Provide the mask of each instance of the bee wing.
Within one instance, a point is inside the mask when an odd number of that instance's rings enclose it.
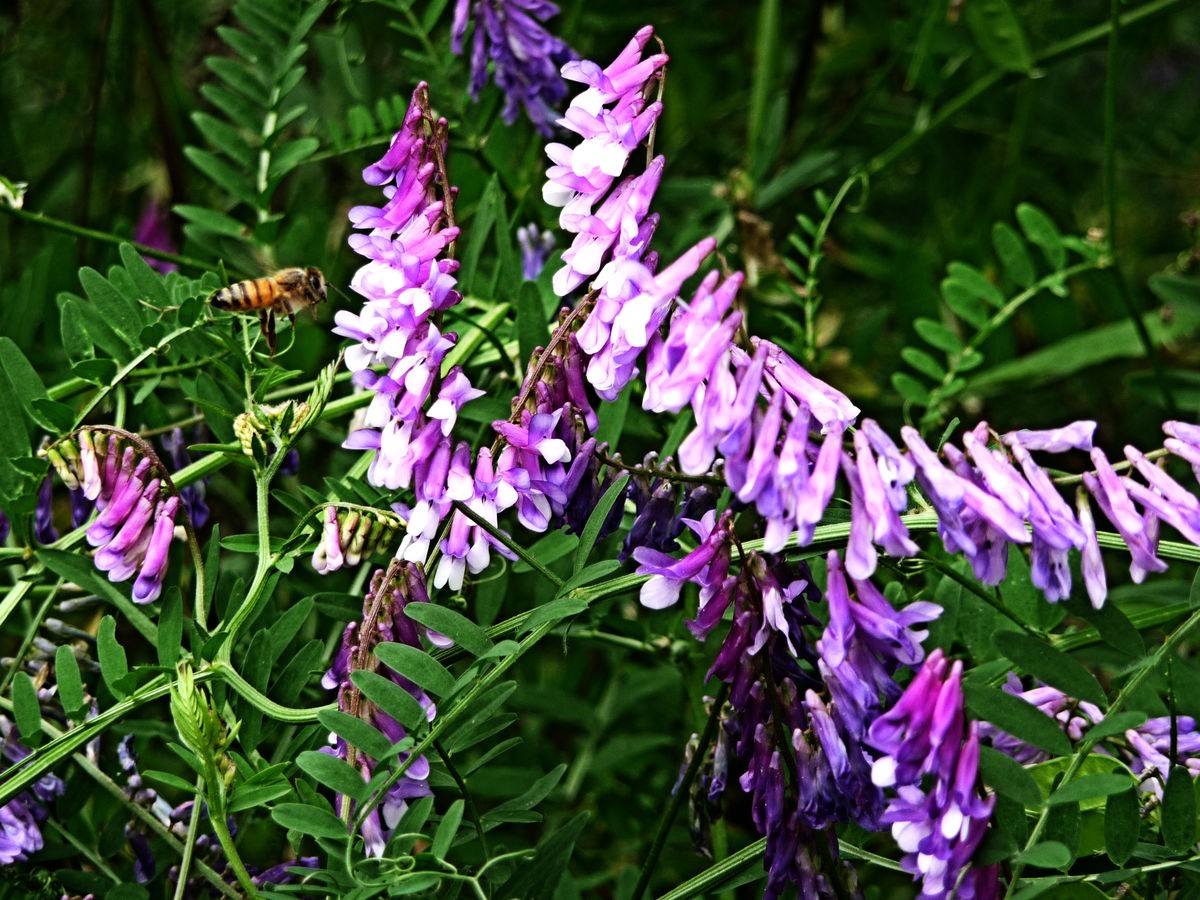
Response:
[[[304,269],[300,268],[290,268],[278,272],[274,275],[274,279],[281,288],[287,292],[303,291],[306,286],[306,277]]]

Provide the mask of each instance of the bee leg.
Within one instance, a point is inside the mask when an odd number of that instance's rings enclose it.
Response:
[[[276,333],[274,312],[269,309],[259,311],[260,326],[262,333],[266,338],[270,354],[273,356],[276,349]]]

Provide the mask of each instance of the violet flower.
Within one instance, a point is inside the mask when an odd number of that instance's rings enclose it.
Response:
[[[44,806],[65,793],[65,784],[54,774],[46,774],[0,808],[0,865],[7,865],[17,861],[22,861],[43,848],[44,842],[39,826],[49,815]],[[26,758],[32,752],[19,742],[19,735],[14,724],[4,716],[0,716],[0,732],[4,736],[0,752],[8,763],[15,764]]]
[[[207,523],[209,516],[209,508],[205,502],[207,477],[179,490],[179,494],[189,520],[195,529],[201,528]],[[187,444],[181,428],[176,428],[161,438],[161,443],[166,453],[167,461],[173,471],[181,470],[192,462],[186,448]],[[197,435],[196,440],[203,439]]]
[[[379,666],[370,650],[380,642],[398,642],[420,647],[420,629],[403,613],[407,603],[428,601],[421,569],[412,564],[406,564],[396,581],[385,584],[383,570],[376,571],[364,604],[363,621],[374,624],[363,645],[359,622],[351,622],[345,629],[341,646],[322,681],[324,687],[338,690],[338,707],[344,712],[355,711],[359,717],[381,733],[393,745],[406,737],[405,729],[389,715],[357,692],[350,679],[351,672]],[[367,854],[376,857],[382,856],[392,830],[405,812],[409,801],[431,794],[428,779],[431,767],[423,756],[413,761],[399,780],[389,788],[382,804],[369,813],[361,828]],[[436,707],[424,692],[388,668],[381,673],[412,694],[424,708],[429,722],[436,716]],[[359,751],[355,754],[354,763],[366,782],[370,780],[377,764],[373,758]],[[343,759],[348,758],[349,748],[343,738],[335,737],[326,752]],[[396,757],[399,763],[407,762],[409,754],[402,752]],[[347,802],[339,794],[337,803]],[[378,599],[378,609],[371,608]]]
[[[871,773],[875,783],[895,789],[881,822],[891,825],[893,837],[905,855],[900,864],[922,883],[921,898],[948,898],[956,894],[962,878],[973,896],[993,896],[995,888],[994,871],[982,870],[972,875],[962,875],[986,832],[995,799],[978,795],[979,725],[973,722],[965,727],[961,686],[962,662],[949,663],[940,649],[934,651],[895,705],[870,726],[867,741],[883,754],[876,759]]]
[[[558,6],[545,0],[456,0],[452,30],[451,51],[460,55],[469,21],[474,20],[475,30],[472,42],[470,96],[476,101],[487,80],[489,59],[493,64],[496,84],[505,94],[503,117],[507,124],[513,124],[521,106],[539,132],[547,136],[551,135],[554,110],[567,94],[567,87],[559,73],[559,67],[575,56],[565,42],[547,31],[542,23],[559,13]]]
[[[175,254],[178,249],[170,234],[168,210],[165,205],[150,197],[144,204],[134,230],[133,238],[134,242],[153,249]],[[177,264],[147,256],[142,256],[149,266],[164,274],[178,270]]]
[[[541,231],[536,224],[530,224],[516,229],[516,237],[521,252],[522,274],[525,281],[536,281],[556,246],[556,238],[554,232],[550,230]]]
[[[160,596],[168,560],[168,550],[175,533],[180,496],[163,494],[164,480],[154,476],[156,461],[142,453],[136,445],[126,444],[116,432],[84,430],[47,449],[46,453],[64,482],[93,503],[99,514],[85,532],[87,540],[97,550],[92,561],[113,582],[125,581],[137,574],[132,598],[139,604],[151,603]]]

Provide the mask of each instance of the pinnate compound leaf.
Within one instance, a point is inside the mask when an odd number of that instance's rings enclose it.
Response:
[[[410,619],[451,639],[459,646],[473,655],[480,656],[492,649],[492,643],[484,629],[455,611],[430,603],[408,604],[404,611]]]
[[[995,640],[998,649],[1026,673],[1034,676],[1049,685],[1058,688],[1071,697],[1092,703],[1102,708],[1107,705],[1107,699],[1103,689],[1093,675],[1072,657],[1052,647],[1043,640],[1023,632],[1010,631],[996,635]]]
[[[1046,213],[1031,204],[1023,203],[1018,206],[1016,212],[1018,222],[1026,238],[1041,249],[1051,267],[1056,270],[1061,269],[1066,263],[1066,251],[1061,234],[1054,222]]]
[[[1019,855],[1017,861],[1042,868],[1055,869],[1065,868],[1071,862],[1072,854],[1068,847],[1058,841],[1045,841],[1030,848]]]
[[[592,555],[592,550],[608,515],[619,498],[624,496],[625,486],[629,484],[630,475],[626,473],[615,480],[606,488],[580,533],[580,544],[575,549],[575,561],[571,566],[571,575],[578,575],[588,563],[588,557]]]
[[[368,785],[359,773],[346,762],[330,754],[317,751],[304,751],[296,757],[297,766],[321,784],[337,793],[343,794],[357,801],[364,801],[369,795]]]
[[[1037,782],[1021,764],[1006,754],[986,746],[981,746],[979,765],[983,782],[999,794],[1010,798],[1029,808],[1037,808],[1042,803],[1042,792]]]
[[[37,695],[37,690],[32,679],[27,673],[22,671],[17,673],[12,682],[13,717],[23,742],[29,744],[39,744],[42,733],[40,704]]]
[[[34,404],[38,401],[50,403],[44,384],[32,365],[18,346],[8,337],[0,335],[0,365],[12,386],[27,415],[42,427],[52,431],[58,431],[57,423],[45,417]]]
[[[273,808],[271,812],[272,818],[283,827],[312,837],[339,840],[346,840],[348,836],[347,826],[330,809],[298,803],[284,803]]]
[[[906,402],[923,407],[928,406],[932,400],[930,393],[918,380],[903,372],[892,373],[891,381],[894,388]]]
[[[964,687],[964,694],[968,708],[975,717],[989,722],[1016,737],[1058,756],[1070,755],[1072,747],[1069,741],[1059,728],[1057,722],[1021,698],[983,684],[967,683]]]
[[[409,731],[414,730],[427,722],[425,711],[419,702],[407,691],[389,679],[375,672],[363,671],[351,672],[351,680],[362,692],[366,697],[395,719]]]
[[[946,376],[946,369],[930,354],[915,347],[906,347],[901,350],[901,358],[913,368],[925,375],[935,382],[939,382]]]
[[[268,784],[258,785],[245,784],[237,786],[230,799],[226,810],[231,814],[250,809],[263,807],[273,801],[292,793],[292,787],[285,781],[279,781]]]
[[[928,343],[948,354],[954,354],[962,351],[962,344],[958,337],[951,330],[941,323],[927,318],[918,318],[913,321],[913,326],[919,336]]]
[[[1140,807],[1137,791],[1131,787],[1126,790],[1108,796],[1105,809],[1104,834],[1106,852],[1112,862],[1119,866],[1124,865],[1132,856],[1136,848],[1141,824]]]
[[[380,732],[360,719],[334,709],[322,709],[317,714],[318,722],[351,745],[377,760],[386,759],[390,754],[392,745]]]
[[[992,234],[993,246],[1004,270],[1009,279],[1022,288],[1028,288],[1036,279],[1036,271],[1025,242],[1010,225],[1004,222],[998,222],[993,225]]]
[[[1196,825],[1197,803],[1195,789],[1191,776],[1185,767],[1176,765],[1171,770],[1164,789],[1161,811],[1161,828],[1164,843],[1169,850],[1176,853],[1187,852],[1196,841]]]
[[[430,850],[435,857],[440,859],[445,858],[451,847],[462,821],[465,802],[459,798],[448,809],[438,827],[431,844]]]
[[[399,643],[380,643],[374,650],[375,655],[379,660],[399,674],[413,682],[434,696],[440,698],[448,697],[453,691],[455,680],[450,672],[423,649]]]
[[[65,644],[58,647],[55,654],[55,674],[59,698],[65,712],[73,721],[81,721],[85,712],[85,695],[79,666],[72,647]]]
[[[575,843],[588,821],[589,813],[581,812],[564,825],[555,829],[552,834],[538,845],[533,860],[517,867],[514,873],[495,895],[495,900],[516,900],[521,897],[530,900],[552,900],[562,876],[566,872]]]
[[[124,682],[129,672],[127,658],[124,648],[116,638],[116,620],[111,616],[106,616],[102,619],[97,636],[97,652],[103,680],[113,694],[119,699],[125,696]]]
[[[1085,736],[1085,741],[1090,745],[1106,737],[1123,733],[1129,729],[1136,728],[1146,721],[1147,717],[1146,713],[1138,711],[1122,711],[1106,717],[1100,722],[1090,728]]]
[[[545,798],[551,792],[561,779],[566,770],[566,764],[560,764],[545,775],[535,780],[533,784],[519,796],[502,803],[483,815],[483,821],[485,825],[509,822],[521,822],[538,821],[540,816],[531,817],[526,814]]]
[[[1119,793],[1132,786],[1130,773],[1122,773],[1087,775],[1073,780],[1053,792],[1048,801],[1049,805],[1084,801]]]
[[[102,316],[107,324],[133,349],[138,349],[138,337],[146,321],[137,302],[137,298],[127,296],[96,270],[85,266],[79,272],[79,280],[87,294],[88,299]]]
[[[1004,294],[983,272],[976,268],[956,260],[947,266],[948,280],[962,286],[963,289],[992,306],[998,308],[1004,305],[1006,301]]]

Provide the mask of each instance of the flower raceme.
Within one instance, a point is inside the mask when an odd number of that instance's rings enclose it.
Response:
[[[457,0],[452,27],[451,50],[460,55],[469,24],[475,21],[470,55],[471,75],[469,94],[476,101],[488,79],[488,62],[492,63],[495,82],[505,95],[503,120],[510,125],[516,120],[519,107],[523,107],[530,120],[543,135],[550,136],[556,107],[566,97],[567,87],[558,74],[558,68],[575,56],[565,42],[545,29],[542,23],[558,14],[559,8],[548,0]]]
[[[354,671],[373,671],[379,666],[372,649],[384,641],[421,647],[421,630],[403,611],[410,602],[428,602],[423,573],[415,564],[405,562],[394,569],[376,571],[365,599],[362,621],[347,624],[340,648],[321,682],[328,689],[337,689],[338,710],[362,720],[381,733],[391,745],[406,737],[405,729],[393,718],[362,695],[350,678]],[[382,855],[392,830],[406,809],[410,800],[429,795],[429,762],[421,757],[412,761],[401,778],[388,789],[381,806],[372,809],[363,822],[362,833],[368,855],[378,857]],[[332,745],[324,751],[352,763],[366,781],[370,781],[378,764],[375,759],[351,747],[342,737],[331,736]],[[436,705],[418,687],[390,670],[385,670],[385,676],[413,695],[425,710],[427,719],[432,722],[436,715]],[[408,754],[401,752],[398,757],[400,764],[408,761]],[[350,803],[349,798],[339,795],[338,803]]]
[[[132,593],[134,601],[145,605],[159,598],[167,566],[169,546],[176,533],[176,520],[181,510],[181,496],[169,486],[169,476],[161,461],[145,443],[112,429],[85,429],[43,450],[65,484],[89,502],[99,512],[86,531],[86,540],[95,549],[94,564],[114,582],[126,581],[137,574]]]

